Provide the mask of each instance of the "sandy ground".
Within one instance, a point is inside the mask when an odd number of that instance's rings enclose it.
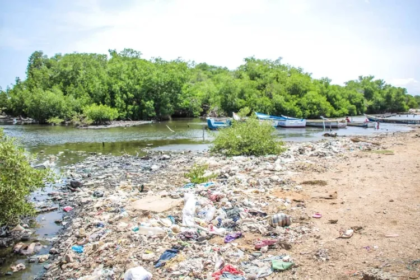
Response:
[[[308,212],[320,212],[323,218],[317,219],[311,218],[311,222],[320,230],[309,240],[293,247],[288,253],[293,256],[299,266],[293,276],[299,279],[361,279],[362,271],[377,269],[382,277],[365,279],[420,279],[420,262],[410,270],[408,266],[415,260],[420,260],[420,129],[409,133],[385,136],[378,140],[385,149],[394,151],[392,155],[368,152],[356,152],[344,154],[345,160],[337,165],[335,169],[324,173],[297,173],[293,179],[298,182],[309,180],[326,180],[327,186],[305,185],[304,194],[311,198],[305,201]],[[350,239],[337,239],[340,229],[346,230],[354,227],[358,229]],[[319,250],[329,256],[329,261],[323,261],[313,255]],[[335,191],[339,194],[337,199],[316,198]],[[293,275],[288,273],[282,275],[282,280]],[[338,220],[337,224],[331,224],[328,220]]]

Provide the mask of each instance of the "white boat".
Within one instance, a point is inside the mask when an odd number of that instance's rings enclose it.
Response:
[[[347,126],[347,121],[344,119],[329,119],[322,117],[321,118],[323,119],[315,120],[306,120],[306,125],[310,127],[319,127],[323,128],[325,124],[325,128],[346,128]]]

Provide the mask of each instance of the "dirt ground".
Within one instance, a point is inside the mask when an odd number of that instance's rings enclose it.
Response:
[[[412,262],[420,259],[420,129],[408,133],[384,136],[373,140],[380,141],[382,148],[393,152],[350,152],[343,155],[345,159],[332,170],[322,173],[311,172],[294,174],[293,179],[297,182],[312,180],[323,180],[328,183],[324,186],[317,184],[304,186],[304,193],[309,199],[305,200],[308,213],[319,213],[323,216],[318,219],[313,218],[309,221],[319,230],[308,240],[294,246],[288,253],[293,257],[298,267],[294,272],[274,276],[284,280],[290,277],[301,279],[362,279],[362,272],[376,269],[381,277],[364,279],[420,279],[420,263]],[[356,230],[350,239],[338,239],[341,230],[346,230],[352,228]],[[337,199],[323,199],[327,194],[337,191]],[[314,252],[320,252],[320,257],[315,256]],[[329,220],[338,220],[334,225]],[[321,260],[327,256],[329,260]]]

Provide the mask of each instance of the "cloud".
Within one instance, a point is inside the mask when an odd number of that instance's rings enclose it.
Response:
[[[391,79],[389,83],[395,86],[402,87],[406,88],[409,94],[416,95],[420,95],[420,82],[414,78],[398,78],[394,79]]]

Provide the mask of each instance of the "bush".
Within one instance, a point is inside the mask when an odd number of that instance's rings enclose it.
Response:
[[[52,117],[48,119],[47,122],[47,123],[55,125],[59,125],[64,122],[64,119],[63,119],[56,117]]]
[[[118,110],[110,107],[106,105],[102,105],[93,104],[89,106],[88,106],[83,109],[84,115],[88,118],[92,120],[96,123],[102,123],[116,119],[118,116]]]
[[[81,114],[77,114],[77,113],[72,116],[71,123],[75,126],[87,126],[93,123],[93,120],[90,119]]]
[[[26,198],[33,191],[44,186],[45,182],[53,182],[53,174],[48,170],[38,170],[31,167],[27,154],[24,149],[17,146],[14,139],[6,137],[0,128],[0,225],[15,222],[22,216],[34,214],[34,209],[31,203],[27,202]]]
[[[185,174],[185,177],[189,179],[191,183],[199,184],[208,182],[209,181],[217,177],[218,176],[213,174],[209,176],[204,176],[205,172],[208,167],[207,165],[197,165],[195,164],[192,168],[189,173]]]
[[[279,154],[284,150],[282,147],[283,143],[277,140],[273,134],[275,129],[270,122],[261,122],[254,117],[252,117],[243,122],[233,122],[232,127],[228,128],[222,129],[216,134],[211,151],[217,153],[221,153],[228,156],[247,155],[253,155],[258,156],[270,154]]]

